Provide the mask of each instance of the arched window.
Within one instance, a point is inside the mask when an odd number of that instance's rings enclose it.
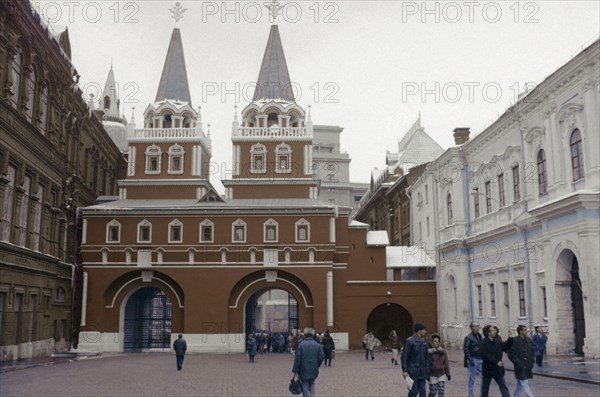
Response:
[[[12,78],[11,97],[12,104],[15,109],[18,108],[20,88],[21,79],[22,59],[22,52],[20,47],[16,47],[16,51],[11,67]]]
[[[310,223],[304,219],[301,219],[295,223],[296,229],[296,241],[297,243],[302,242],[308,242],[310,239]]]
[[[105,110],[110,109],[110,98],[108,95],[104,97],[103,104],[103,109]]]
[[[168,114],[165,114],[163,120],[163,128],[172,128],[172,116],[169,112]]]
[[[291,155],[292,151],[289,145],[282,143],[277,146],[275,151],[276,153],[276,173],[291,173]]]
[[[315,250],[314,248],[310,248],[308,251],[309,261],[309,263],[314,263],[315,261]]]
[[[108,262],[109,250],[108,248],[104,248],[101,250],[102,258],[102,262],[103,264],[107,264]]]
[[[250,151],[251,155],[251,173],[266,173],[266,147],[261,144],[256,144],[252,146]]]
[[[214,240],[214,223],[207,219],[200,223],[200,242],[203,243],[212,243]]]
[[[582,141],[581,134],[579,129],[575,129],[571,134],[570,143],[571,156],[573,173],[573,181],[576,181],[580,179],[584,178],[584,167],[583,160]]]
[[[106,243],[119,243],[120,241],[120,224],[117,220],[113,220],[108,223],[107,222],[106,231]]]
[[[246,241],[246,223],[240,219],[237,219],[236,221],[232,223],[232,242],[237,243],[245,243]]]
[[[27,120],[32,124],[34,120],[34,108],[36,93],[36,82],[37,76],[35,66],[31,65],[29,76],[27,77],[26,92],[27,103],[26,116]]]
[[[65,289],[61,286],[60,286],[56,288],[55,297],[55,301],[59,302],[63,302],[65,299],[66,293]]]
[[[448,223],[449,225],[452,224],[453,219],[452,206],[452,198],[450,192],[447,196],[447,207]]]
[[[171,243],[181,243],[183,240],[183,223],[176,219],[172,221],[171,221],[168,226],[169,230],[168,231],[168,242]]]
[[[545,152],[542,148],[538,153],[537,159],[538,181],[539,190],[539,194],[542,195],[547,193],[547,173]]]
[[[148,174],[159,174],[161,171],[161,157],[162,153],[160,147],[155,145],[151,145],[146,149],[145,156],[146,154],[145,173]]]
[[[176,144],[169,148],[168,154],[169,158],[168,169],[168,173],[173,174],[182,174],[183,172],[184,149],[180,145]]]
[[[291,248],[288,247],[284,249],[284,257],[285,263],[290,263],[291,261]]]
[[[152,234],[152,225],[148,220],[144,220],[137,224],[138,233],[137,236],[137,242],[140,243],[149,243],[151,242]]]
[[[256,248],[251,248],[249,252],[250,254],[250,263],[254,264],[255,262],[256,264],[256,255],[257,251]]]
[[[264,241],[267,242],[277,242],[278,240],[278,224],[275,220],[271,219],[270,219],[264,223]]]

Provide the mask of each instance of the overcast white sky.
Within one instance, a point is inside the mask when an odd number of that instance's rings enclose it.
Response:
[[[599,37],[600,1],[459,1],[455,2],[369,1],[282,1],[284,15],[277,18],[291,79],[300,91],[295,95],[300,106],[312,105],[313,123],[343,126],[341,149],[351,155],[351,181],[368,182],[371,169],[384,166],[386,150],[396,151],[398,141],[421,113],[425,130],[445,149],[453,144],[452,130],[456,127],[471,127],[472,137],[493,122],[515,99],[526,83],[538,83]],[[210,122],[214,163],[231,165],[231,126],[234,105],[244,108],[252,96],[270,27],[269,14],[263,4],[267,1],[180,1],[186,12],[177,24],[169,11],[176,1],[62,1],[30,0],[52,23],[69,26],[73,63],[81,75],[81,87],[95,93],[94,86],[103,88],[112,61],[120,92],[122,110],[129,119],[133,105],[139,128],[144,110],[154,100],[172,30],[175,26],[181,29],[193,106],[201,106],[204,127]],[[212,175],[211,182],[222,192],[221,175]]]

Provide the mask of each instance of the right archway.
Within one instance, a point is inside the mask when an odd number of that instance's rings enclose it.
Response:
[[[413,333],[413,320],[411,315],[403,306],[393,303],[386,303],[378,306],[372,310],[367,319],[367,330],[372,331],[375,336],[384,344],[386,344],[391,330],[396,330],[403,344]]]
[[[585,323],[583,291],[580,275],[580,269],[577,257],[572,250],[566,249],[560,253],[557,262],[557,268],[555,288],[557,323],[557,333],[556,337],[558,353],[568,353],[584,354],[584,341],[586,336]]]

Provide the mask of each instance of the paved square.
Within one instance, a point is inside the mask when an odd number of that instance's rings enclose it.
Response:
[[[107,355],[70,362],[8,372],[0,374],[0,396],[231,396],[290,396],[287,389],[291,373],[293,356],[286,354],[257,355],[255,364],[248,363],[245,354],[190,354],[186,356],[182,372],[177,372],[174,354],[157,353],[153,354],[131,354]],[[317,382],[317,396],[406,396],[407,392],[399,366],[391,365],[391,353],[378,353],[374,361],[365,361],[363,352],[338,353],[331,367],[322,367]],[[530,382],[536,397],[565,396],[600,396],[600,386],[537,376]],[[451,352],[452,381],[447,384],[447,396],[466,397],[466,378],[459,352]],[[507,372],[506,379],[512,394],[515,384],[513,372]],[[497,387],[493,383],[491,396],[500,396]]]

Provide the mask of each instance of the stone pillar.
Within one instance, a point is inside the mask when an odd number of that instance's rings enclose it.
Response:
[[[327,275],[327,326],[331,328],[334,324],[334,320],[333,299],[333,272],[328,270]]]
[[[335,217],[331,217],[329,221],[329,242],[331,243],[335,243],[336,241],[336,233],[335,228],[336,226]]]

